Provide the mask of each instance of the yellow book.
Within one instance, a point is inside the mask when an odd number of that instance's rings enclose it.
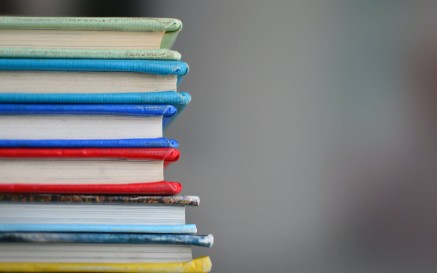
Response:
[[[209,257],[200,257],[187,262],[169,263],[61,263],[17,262],[12,263],[4,262],[0,262],[0,272],[58,272],[62,273],[83,272],[121,272],[134,273],[138,272],[147,273],[205,273],[210,272],[212,265]]]

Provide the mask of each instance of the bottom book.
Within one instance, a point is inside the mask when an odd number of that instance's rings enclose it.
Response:
[[[59,263],[21,262],[9,263],[0,262],[0,272],[69,272],[125,272],[134,273],[138,272],[149,273],[164,273],[169,272],[192,273],[203,273],[210,272],[212,265],[209,257],[200,257],[187,262],[155,263]]]

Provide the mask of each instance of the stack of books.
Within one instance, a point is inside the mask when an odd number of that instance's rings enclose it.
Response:
[[[179,158],[178,141],[164,137],[163,131],[192,99],[188,93],[177,91],[177,85],[188,72],[188,65],[180,60],[180,54],[170,49],[182,26],[180,20],[151,18],[82,18],[0,17],[0,272],[208,272],[212,269],[209,257],[192,258],[192,246],[212,247],[213,235],[197,235],[196,225],[185,223],[185,207],[199,205],[199,197],[178,195],[182,189],[181,183],[164,181],[164,168]]]

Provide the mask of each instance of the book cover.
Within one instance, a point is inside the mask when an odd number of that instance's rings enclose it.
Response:
[[[144,104],[18,104],[0,103],[0,115],[98,115],[135,116],[152,117],[163,116],[162,127],[165,128],[176,114],[178,109],[171,105],[162,105],[158,104],[154,105]],[[40,140],[44,143],[45,140]]]
[[[0,243],[59,243],[63,244],[67,243],[88,244],[162,244],[183,245],[187,245],[205,247],[212,247],[213,243],[213,235],[198,235],[176,234],[142,234],[120,233],[47,233],[8,232],[4,232],[0,234]]]
[[[116,195],[78,194],[52,194],[22,193],[18,194],[4,193],[0,193],[0,202],[29,203],[44,203],[93,204],[125,204],[148,205],[184,206],[199,206],[199,196],[163,196],[129,195]]]
[[[182,28],[182,23],[179,19],[169,18],[121,18],[107,17],[103,18],[93,17],[34,17],[12,16],[0,16],[0,29],[44,29],[67,30],[84,30],[107,31],[151,32],[164,32],[164,36],[161,44],[161,48],[171,48],[179,33]]]
[[[64,148],[0,148],[0,158],[4,159],[11,158],[11,159],[18,158],[65,158],[73,159],[108,158],[134,160],[164,160],[166,166],[179,159],[180,154],[178,150],[174,148]],[[0,192],[15,193],[65,193],[86,194],[90,193],[99,194],[155,194],[159,195],[172,194],[177,194],[181,192],[182,188],[181,184],[177,182],[157,181],[153,183],[139,183],[119,184],[36,184],[0,184]]]
[[[212,265],[209,257],[200,257],[187,262],[167,263],[106,263],[22,263],[24,262],[16,263],[0,263],[0,271],[5,272],[58,272],[62,273],[85,272],[99,272],[103,273],[108,272],[147,273],[162,273],[166,272],[168,273],[172,272],[185,273],[206,273],[211,271]]]
[[[0,148],[178,148],[179,144],[176,140],[164,138],[150,138],[146,139],[102,139],[80,140],[82,139],[74,140],[64,140],[60,139],[52,140],[31,140],[9,139],[0,139]]]
[[[114,184],[0,184],[0,192],[5,193],[29,193],[36,194],[40,193],[63,194],[117,194],[136,195],[140,194],[159,195],[174,195],[179,194],[182,190],[182,184],[178,182],[158,181],[160,182],[144,183]]]
[[[8,158],[67,158],[76,159],[81,158],[85,159],[90,158],[106,158],[140,160],[163,160],[168,163],[176,161],[179,159],[180,154],[178,150],[174,148],[80,148],[76,149],[70,148],[53,148],[49,149],[35,148],[16,148],[12,149],[8,148],[0,148],[0,158],[4,159]]]
[[[47,58],[60,59],[129,59],[156,60],[181,60],[181,55],[179,52],[167,49],[141,50],[136,50],[132,49],[128,50],[83,49],[63,49],[41,48],[0,48],[0,58],[39,58],[43,59]]]
[[[35,115],[33,114],[42,115],[117,115],[138,116],[142,116],[146,117],[151,116],[163,116],[168,118],[176,114],[177,109],[170,105],[158,105],[136,104],[8,104],[0,103],[0,115]]]
[[[185,92],[167,91],[162,92],[150,92],[128,93],[59,93],[0,93],[0,103],[47,103],[45,104],[58,103],[85,104],[153,104],[172,105],[178,109],[174,117],[181,112],[191,101],[191,95]]]
[[[102,233],[145,233],[164,234],[168,233],[173,234],[173,233],[180,234],[193,234],[197,233],[197,228],[195,224],[177,225],[130,225],[116,224],[110,225],[88,224],[31,224],[21,223],[19,224],[0,224],[0,232],[82,232],[95,233],[93,232]]]
[[[127,72],[142,73],[160,75],[177,75],[179,82],[188,73],[189,69],[188,64],[181,61],[159,60],[142,60],[122,59],[118,60],[102,59],[48,59],[0,58],[0,70],[9,71],[65,71],[88,72]]]

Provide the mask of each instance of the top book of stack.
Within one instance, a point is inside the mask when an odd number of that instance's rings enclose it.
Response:
[[[180,60],[181,56],[178,52],[170,50],[182,26],[181,20],[167,18],[123,18],[59,17],[6,17],[0,17],[0,57],[17,58],[71,58],[120,59],[143,59]]]

